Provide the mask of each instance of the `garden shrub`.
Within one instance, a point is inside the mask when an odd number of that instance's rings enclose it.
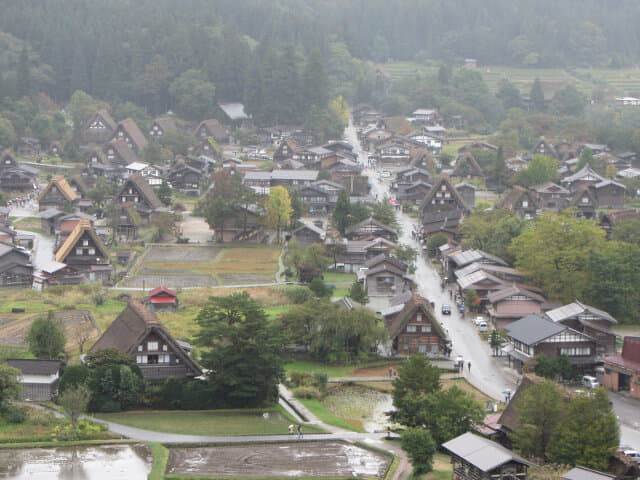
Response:
[[[305,399],[320,399],[321,395],[320,391],[315,387],[309,386],[302,386],[295,389],[294,393],[297,397]]]

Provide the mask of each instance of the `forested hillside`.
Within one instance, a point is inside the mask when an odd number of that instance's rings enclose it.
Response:
[[[593,0],[539,1],[486,0],[478,3],[460,0],[360,0],[338,1],[299,0],[182,0],[111,0],[107,3],[93,0],[7,0],[0,3],[0,29],[30,45],[30,59],[35,68],[38,56],[51,66],[33,79],[36,87],[58,100],[67,100],[74,91],[80,89],[105,100],[133,100],[156,112],[166,110],[166,91],[174,80],[191,69],[198,71],[189,78],[214,83],[217,99],[242,100],[260,110],[261,99],[253,87],[261,82],[267,90],[269,81],[281,83],[277,75],[263,83],[258,73],[281,72],[318,49],[332,80],[332,93],[344,93],[352,100],[365,100],[376,86],[365,73],[364,60],[431,60],[454,64],[470,56],[485,64],[532,66],[586,65],[611,66],[631,65],[640,59],[640,44],[636,27],[640,22],[640,3],[619,1],[620,8],[609,8],[607,2]],[[14,53],[12,62],[0,57],[0,73],[4,79],[0,87],[7,89],[16,82],[6,80],[18,63]],[[306,92],[283,89],[275,98],[283,98],[286,90],[293,98]]]

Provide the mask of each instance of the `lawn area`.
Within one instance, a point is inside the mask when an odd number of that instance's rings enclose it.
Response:
[[[332,293],[331,296],[335,298],[343,298],[349,295],[350,286],[341,286],[335,288]]]
[[[329,378],[348,377],[356,377],[379,376],[386,375],[388,366],[392,365],[394,366],[398,365],[398,361],[387,360],[381,359],[364,362],[358,365],[328,365],[309,360],[297,359],[285,365],[285,372],[288,377],[292,371],[311,374],[318,372],[326,373]]]
[[[317,399],[306,399],[298,398],[298,400],[324,423],[348,430],[359,432],[364,432],[361,422],[356,420],[343,418],[336,415],[330,411]],[[306,431],[310,431],[308,427]]]
[[[324,272],[323,275],[325,283],[353,283],[356,279],[356,275],[352,273],[332,272]]]
[[[235,435],[284,434],[288,433],[288,426],[296,421],[279,406],[261,409],[216,410],[196,411],[138,411],[103,414],[97,414],[96,418],[142,429],[169,433],[198,435]],[[308,424],[305,428],[306,433],[325,433],[322,429]]]
[[[433,471],[429,473],[422,476],[421,478],[425,480],[451,480],[452,476],[452,468],[450,456],[440,453],[435,453],[433,460]]]

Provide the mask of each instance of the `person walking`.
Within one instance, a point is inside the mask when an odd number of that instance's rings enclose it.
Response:
[[[297,431],[297,439],[300,440],[303,438],[302,424],[298,424]]]
[[[468,371],[470,372],[471,367],[471,363],[469,360],[468,365]]]

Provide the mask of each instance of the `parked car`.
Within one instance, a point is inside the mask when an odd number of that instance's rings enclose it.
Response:
[[[477,327],[481,322],[485,322],[484,318],[481,316],[477,316],[474,321],[474,322]]]
[[[634,449],[626,449],[622,451],[624,455],[632,459],[637,463],[640,463],[640,452]]]
[[[384,178],[388,178],[392,176],[391,172],[388,170],[383,170],[381,173],[381,177]]]
[[[487,322],[483,321],[476,324],[480,332],[485,332],[489,331],[489,327],[487,323]]]
[[[443,315],[450,315],[451,313],[451,306],[449,305],[442,305],[441,311]]]
[[[600,385],[595,377],[591,376],[583,376],[582,379],[582,385],[586,387],[591,389],[596,388],[598,388]]]

